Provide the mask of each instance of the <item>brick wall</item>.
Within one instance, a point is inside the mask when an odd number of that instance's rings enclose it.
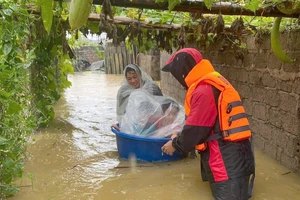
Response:
[[[137,64],[150,76],[151,76],[153,80],[158,81],[161,79],[160,76],[160,54],[159,49],[154,49],[147,54],[139,53],[136,60]]]
[[[271,51],[269,35],[264,36],[262,44],[256,46],[254,37],[243,38],[248,50],[243,60],[236,58],[236,53],[231,49],[224,50],[221,43],[216,43],[212,45],[206,50],[200,50],[204,58],[210,60],[216,69],[230,81],[239,92],[243,100],[246,111],[249,115],[250,124],[255,137],[255,147],[262,150],[267,154],[292,170],[296,171],[300,171],[300,61],[300,32],[282,34],[281,39],[282,46],[290,57],[297,59],[297,61],[291,64],[281,63],[274,55]],[[171,96],[183,103],[185,92],[173,77],[169,73],[161,72],[161,86],[165,95]],[[163,66],[170,55],[162,51],[160,65]]]
[[[85,60],[89,61],[90,65],[91,64],[94,62],[102,60],[97,54],[96,52],[97,52],[96,46],[82,46],[79,48],[75,49],[75,54],[77,58],[77,60]],[[100,49],[100,48],[98,50],[102,51]]]

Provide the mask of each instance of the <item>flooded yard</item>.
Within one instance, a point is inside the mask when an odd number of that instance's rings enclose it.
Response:
[[[159,199],[168,200],[180,200],[184,199],[193,200],[212,200],[209,185],[201,181],[199,164],[199,156],[195,159],[187,158],[179,161],[158,163],[136,163],[133,168],[130,161],[119,160],[115,138],[115,134],[111,132],[110,125],[116,122],[115,110],[117,90],[120,86],[122,75],[109,75],[97,73],[79,73],[68,76],[73,86],[67,90],[56,106],[56,114],[54,122],[47,128],[41,129],[33,136],[28,147],[23,178],[16,183],[21,189],[19,193],[10,199],[15,200],[121,200],[155,200]],[[296,174],[256,149],[256,175],[253,200],[286,200],[299,199],[300,193],[300,176]]]

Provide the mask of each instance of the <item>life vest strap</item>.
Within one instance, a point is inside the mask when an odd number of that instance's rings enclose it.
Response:
[[[223,130],[223,135],[220,133],[214,133],[214,134],[209,136],[205,141],[206,142],[208,142],[214,140],[222,139],[223,137],[227,137],[231,134],[234,134],[238,132],[242,132],[245,131],[250,130],[250,128],[247,124],[247,126],[244,126],[228,130],[224,131]]]
[[[243,105],[241,101],[233,101],[235,102],[228,103],[226,113],[228,114],[233,110],[231,109],[238,106],[242,106]]]
[[[241,114],[237,114],[229,117],[228,122],[229,127],[233,121],[244,118],[247,118],[249,116],[245,113],[239,113]]]
[[[214,134],[209,136],[205,141],[205,143],[210,141],[215,140],[222,139],[223,137],[222,132],[220,132],[219,119],[217,116],[216,121],[213,128],[214,132]]]
[[[223,133],[223,137],[227,137],[232,134],[236,134],[235,133],[246,131],[251,129],[250,128],[249,125],[245,125],[247,126],[243,126],[227,130],[224,130]]]
[[[223,138],[222,134],[220,133],[216,133],[214,134],[209,136],[205,141],[206,142],[212,141],[213,140],[217,140]]]

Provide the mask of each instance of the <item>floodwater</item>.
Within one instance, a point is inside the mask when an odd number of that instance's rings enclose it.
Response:
[[[179,161],[159,163],[139,163],[133,164],[129,161],[123,161],[118,158],[115,136],[110,130],[110,125],[116,121],[115,112],[116,94],[122,80],[122,75],[108,75],[97,73],[79,73],[74,75],[70,75],[69,79],[73,84],[71,88],[67,89],[63,97],[57,104],[55,120],[48,128],[40,129],[33,137],[28,147],[24,171],[24,177],[16,183],[20,188],[20,192],[9,200],[161,200],[180,200],[184,199],[191,200],[212,200],[209,185],[201,181],[199,166],[199,156],[195,159],[187,158]],[[288,200],[299,199],[300,193],[300,177],[256,149],[256,176],[253,200]]]

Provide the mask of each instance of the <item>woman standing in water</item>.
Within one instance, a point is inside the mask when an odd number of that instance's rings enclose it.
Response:
[[[125,67],[124,72],[125,79],[122,81],[122,85],[118,91],[117,98],[117,121],[120,123],[124,114],[125,114],[127,105],[128,103],[128,97],[130,96],[131,92],[135,90],[140,88],[145,90],[148,92],[152,95],[159,96],[163,96],[161,89],[158,86],[152,79],[152,78],[142,71],[138,65],[132,64],[130,64]],[[114,123],[112,126],[117,127]]]

